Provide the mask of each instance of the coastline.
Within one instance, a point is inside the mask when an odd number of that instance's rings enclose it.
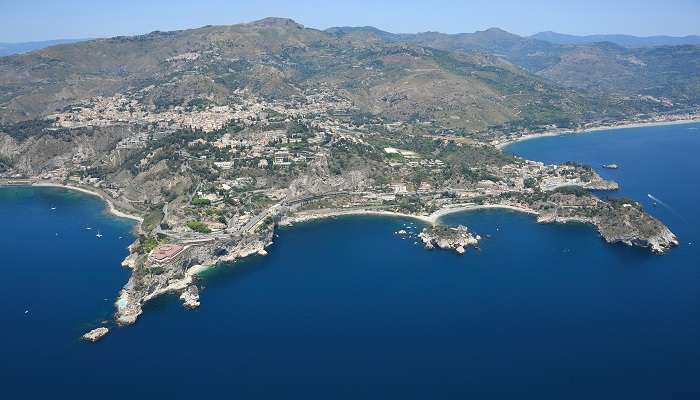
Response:
[[[400,218],[408,218],[415,219],[430,225],[434,225],[438,224],[441,218],[448,215],[457,213],[493,209],[507,210],[534,215],[538,215],[536,211],[520,207],[508,205],[492,204],[483,205],[466,203],[468,204],[457,205],[440,209],[429,215],[419,215],[388,211],[368,210],[361,209],[351,210],[321,210],[297,214],[296,216],[291,217],[287,217],[279,224],[282,226],[290,226],[296,223],[302,223],[311,221],[344,216],[356,216],[360,215],[375,216],[382,216]]]
[[[537,216],[538,212],[523,207],[501,204],[488,204],[484,205],[472,204],[467,204],[463,205],[456,205],[458,206],[444,208],[435,212],[431,216],[435,222],[436,225],[442,217],[456,213],[476,211],[491,209],[508,210]]]
[[[433,220],[428,216],[423,216],[389,211],[360,209],[350,210],[340,210],[327,209],[298,213],[291,217],[286,217],[282,219],[281,226],[290,226],[297,223],[301,223],[316,220],[332,218],[344,216],[359,216],[363,215],[372,216],[382,216],[400,218],[406,218],[415,219],[428,224],[433,224]]]
[[[605,125],[597,126],[581,129],[566,129],[549,131],[538,133],[523,135],[517,138],[506,140],[495,145],[495,147],[501,150],[514,143],[535,139],[547,137],[553,137],[557,136],[581,134],[620,129],[641,128],[646,127],[672,125],[678,125],[696,123],[700,123],[700,117],[693,118],[665,121],[638,122],[616,125]]]
[[[37,187],[59,188],[81,192],[90,195],[98,197],[104,201],[107,205],[107,210],[113,215],[120,218],[130,219],[136,221],[140,225],[144,219],[138,216],[119,211],[108,197],[98,192],[80,187],[62,184],[46,182],[37,182],[28,186]]]

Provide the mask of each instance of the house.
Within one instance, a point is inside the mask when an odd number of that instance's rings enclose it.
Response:
[[[207,143],[207,141],[201,138],[200,138],[188,143],[188,146],[191,147],[198,145],[203,145]]]
[[[224,161],[222,162],[214,162],[214,165],[218,168],[222,170],[229,170],[233,167],[234,163],[231,161]]]
[[[290,157],[290,153],[285,151],[279,151],[275,153],[274,158],[273,164],[276,165],[290,165],[291,163],[292,162],[288,161]]]
[[[393,184],[392,187],[394,193],[397,194],[404,194],[408,192],[407,187],[405,184]]]

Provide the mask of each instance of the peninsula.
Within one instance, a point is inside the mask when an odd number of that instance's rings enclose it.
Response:
[[[589,166],[571,162],[553,166],[508,155],[501,150],[505,143],[551,132],[559,133],[627,123],[667,122],[697,118],[700,103],[677,89],[677,79],[694,79],[698,76],[667,78],[662,95],[652,96],[628,87],[628,92],[590,93],[480,51],[453,50],[406,41],[392,41],[361,30],[320,31],[303,27],[291,20],[271,18],[248,24],[87,41],[0,59],[0,85],[7,89],[0,96],[0,184],[54,185],[101,195],[113,213],[135,219],[137,236],[123,265],[133,270],[115,304],[115,321],[122,325],[135,324],[146,302],[168,292],[178,293],[187,309],[200,306],[196,275],[211,267],[270,252],[276,227],[319,218],[357,214],[413,217],[428,225],[420,238],[427,247],[447,248],[462,253],[479,242],[478,231],[440,225],[440,217],[450,213],[483,208],[505,208],[533,214],[540,223],[584,223],[593,226],[606,242],[640,246],[660,255],[679,243],[675,236],[662,222],[645,212],[635,199],[598,198],[591,190],[615,192],[619,184],[603,179]],[[85,340],[97,340],[108,332],[105,327],[86,334]]]

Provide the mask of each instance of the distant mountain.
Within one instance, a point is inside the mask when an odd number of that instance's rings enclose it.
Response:
[[[535,34],[531,38],[556,44],[569,45],[580,45],[591,44],[601,42],[610,42],[628,48],[663,46],[694,45],[700,45],[700,36],[694,35],[681,37],[667,36],[658,36],[640,37],[628,35],[613,34],[611,35],[594,35],[580,36],[564,34],[548,31]]]
[[[130,92],[142,93],[141,102],[148,106],[166,108],[204,99],[214,103],[225,103],[236,90],[243,89],[259,96],[288,99],[321,87],[348,98],[362,111],[383,115],[395,120],[435,120],[448,127],[480,131],[507,123],[540,124],[578,121],[601,108],[590,103],[598,101],[557,85],[514,65],[503,58],[483,52],[453,52],[423,46],[419,43],[395,42],[411,35],[387,35],[376,29],[366,28],[323,31],[306,28],[288,19],[268,18],[254,23],[225,26],[213,26],[173,32],[155,32],[145,35],[92,40],[68,45],[55,46],[30,53],[0,58],[0,122],[12,122],[40,118],[86,98]],[[510,33],[486,32],[498,42],[508,42]],[[439,34],[427,33],[426,38]]]
[[[385,31],[379,29],[371,26],[357,27],[343,26],[345,27],[334,27],[326,29],[325,32],[333,35],[340,36],[355,34],[368,34],[377,36],[383,40],[393,42],[408,39],[414,35],[412,34],[398,34]]]
[[[437,32],[424,32],[413,34],[398,34],[387,32],[371,27],[339,27],[326,29],[326,32],[339,36],[354,36],[365,35],[379,40],[396,43],[403,42],[453,52],[483,52],[501,56],[511,62],[532,72],[546,68],[557,61],[561,46],[547,42],[520,36],[510,33],[499,28],[491,28],[486,30],[469,33],[448,34]]]
[[[142,106],[163,109],[198,103],[226,104],[239,89],[270,99],[290,99],[320,88],[348,99],[361,111],[398,120],[436,121],[444,127],[482,132],[496,126],[535,126],[554,123],[562,126],[605,117],[634,114],[700,104],[700,46],[670,46],[629,49],[608,42],[588,45],[560,45],[517,35],[495,28],[472,33],[446,34],[435,32],[396,34],[369,27],[341,27],[322,31],[305,27],[289,19],[269,18],[251,23],[226,26],[206,26],[202,28],[86,41],[49,47],[29,53],[0,58],[0,123],[7,124],[42,118],[93,96],[138,95]]]
[[[86,40],[87,39],[60,39],[56,40],[13,43],[0,43],[0,56],[5,56],[25,53],[56,45],[74,43]]]
[[[628,47],[609,41],[596,41],[592,43],[570,44],[558,44],[535,37],[523,37],[495,28],[470,33],[448,34],[433,32],[410,34],[394,34],[367,27],[357,28],[330,28],[335,34],[356,37],[364,33],[367,41],[371,38],[398,43],[402,42],[457,53],[470,54],[476,52],[494,54],[530,72],[570,88],[583,89],[590,93],[620,96],[649,96],[667,98],[678,106],[700,104],[700,46],[687,44],[658,46]]]

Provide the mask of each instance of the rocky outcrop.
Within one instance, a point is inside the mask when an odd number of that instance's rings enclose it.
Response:
[[[440,226],[435,226],[424,229],[418,236],[422,241],[427,249],[438,248],[446,250],[452,250],[461,255],[465,253],[466,249],[471,246],[476,246],[481,238],[479,235],[475,235],[468,231],[466,227],[460,225],[456,227]]]
[[[93,343],[99,340],[106,335],[109,331],[109,329],[105,327],[100,327],[95,329],[94,329],[84,334],[81,338],[81,339],[86,341],[93,342]]]
[[[595,180],[586,183],[581,186],[584,188],[590,190],[613,191],[619,189],[619,184],[613,181],[601,179]]]
[[[196,285],[190,285],[184,290],[180,296],[180,298],[183,302],[184,306],[189,309],[193,309],[200,306],[199,297],[199,291]]]

